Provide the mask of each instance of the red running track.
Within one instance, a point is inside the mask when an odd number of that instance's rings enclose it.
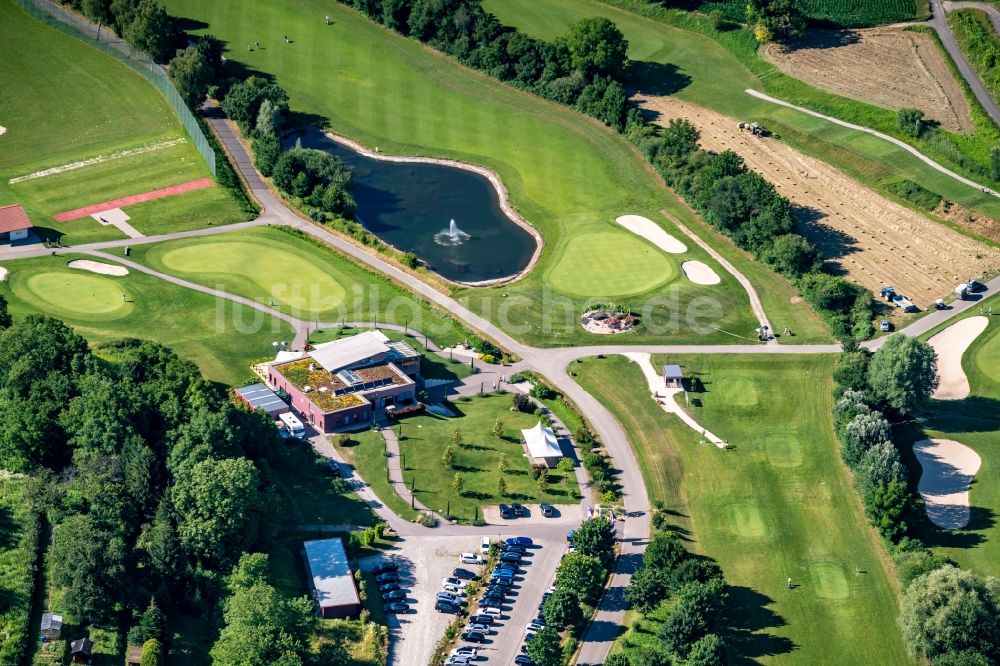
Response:
[[[172,186],[96,204],[61,213],[54,216],[55,220],[62,222],[70,221],[84,217],[103,211],[176,195],[204,188],[211,186],[214,182],[211,178],[203,178]]]

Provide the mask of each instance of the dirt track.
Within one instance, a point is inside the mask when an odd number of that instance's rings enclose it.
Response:
[[[781,193],[792,201],[800,230],[823,250],[833,268],[858,283],[876,292],[885,284],[893,285],[923,308],[950,292],[957,283],[969,277],[1000,269],[1000,252],[884,198],[821,161],[801,154],[777,140],[757,138],[739,131],[735,121],[703,108],[669,97],[651,97],[638,95],[634,98],[645,109],[659,114],[658,122],[665,124],[672,118],[685,117],[700,130],[702,146],[713,151],[732,150],[742,156],[748,166],[765,176]]]
[[[940,122],[944,128],[954,131],[972,131],[969,106],[961,87],[950,71],[940,49],[930,36],[897,28],[875,28],[866,30],[832,31],[810,31],[808,39],[790,49],[776,44],[768,44],[761,52],[766,59],[787,74],[823,89],[855,99],[894,110],[906,107],[922,109],[928,117]]]

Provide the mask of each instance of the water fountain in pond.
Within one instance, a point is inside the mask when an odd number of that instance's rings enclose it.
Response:
[[[434,235],[434,242],[443,246],[455,246],[460,245],[466,240],[470,238],[469,234],[459,229],[454,219],[450,219],[449,229],[444,229]]]

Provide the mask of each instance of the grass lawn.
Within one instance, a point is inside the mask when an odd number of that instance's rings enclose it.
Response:
[[[0,63],[0,78],[4,83],[3,125],[7,130],[0,140],[0,204],[22,203],[37,226],[64,234],[64,245],[122,237],[114,228],[77,224],[65,228],[50,218],[55,213],[208,176],[210,172],[174,113],[155,87],[125,65],[82,42],[29,16],[11,0],[0,0],[0,39],[5,45],[5,56]],[[236,203],[222,189],[212,188],[213,195],[192,200],[210,205],[202,215],[219,224],[244,219]],[[144,204],[143,216],[161,227],[171,229],[176,206],[160,201]],[[97,157],[106,158],[99,163],[12,184],[9,179]],[[144,153],[141,148],[178,140],[184,141]],[[140,149],[137,153],[113,159],[106,159],[121,151]]]
[[[125,277],[104,276],[66,267],[73,255],[4,262],[3,266],[12,272],[0,287],[0,291],[10,302],[10,309],[16,318],[37,313],[49,314],[63,320],[94,344],[125,337],[150,339],[171,348],[180,356],[195,361],[208,379],[235,386],[251,377],[250,362],[273,353],[271,341],[291,338],[292,334],[288,326],[282,322],[254,314],[235,312],[225,302],[134,271]],[[126,302],[122,302],[121,293],[126,293]]]
[[[592,0],[485,0],[485,7],[505,23],[547,40],[563,35],[571,22],[585,16],[604,16],[615,22],[630,42],[629,56],[636,62],[628,77],[631,85],[669,94],[715,110],[735,119],[761,122],[795,148],[818,157],[897,201],[885,188],[889,183],[908,178],[953,201],[1000,219],[1000,202],[927,167],[912,155],[886,141],[748,96],[743,90],[753,88],[831,116],[887,132],[896,133],[895,113],[819,90],[782,73],[757,55],[751,37],[741,29],[716,34],[706,20],[639,0],[610,0],[606,3]],[[954,137],[960,147],[984,161],[997,139],[997,130],[973,100],[976,134]],[[954,157],[924,141],[919,148],[955,170]],[[641,14],[660,17],[657,21]]]
[[[133,258],[161,271],[275,306],[299,318],[330,322],[340,321],[406,323],[445,346],[466,337],[447,314],[430,306],[402,289],[324,247],[281,229],[260,228],[204,238],[189,238],[133,248]]]
[[[298,440],[288,439],[283,447],[267,459],[277,476],[278,483],[286,497],[290,513],[285,519],[296,524],[346,524],[362,526],[372,526],[377,522],[375,514],[352,492],[342,493],[335,492],[333,479],[329,474],[329,469],[325,458],[315,453],[309,444],[305,444]]]
[[[733,451],[698,444],[699,435],[651,401],[640,369],[624,358],[588,359],[573,366],[580,384],[606,404],[626,430],[641,465],[651,498],[662,501],[692,551],[718,560],[731,587],[727,637],[735,662],[803,663],[909,664],[896,625],[895,593],[881,549],[865,522],[855,491],[838,457],[830,420],[832,356],[697,356],[669,357],[704,386],[704,392],[691,394],[693,415],[702,425],[734,444]],[[789,591],[784,584],[789,575],[799,587]],[[629,639],[632,644],[642,643],[638,636]],[[655,356],[654,365],[668,360]]]
[[[565,293],[546,284],[551,271],[579,274],[579,261],[570,240],[589,234],[616,232],[619,246],[627,235],[615,227],[614,218],[625,213],[641,214],[660,223],[672,234],[679,234],[659,211],[663,209],[702,232],[694,215],[684,207],[621,136],[576,112],[544,101],[466,69],[413,41],[389,32],[336,3],[311,0],[280,6],[264,2],[169,0],[169,12],[206,22],[206,30],[237,46],[260,40],[262,48],[248,54],[237,48],[226,56],[248,67],[270,73],[289,91],[291,110],[320,116],[322,124],[387,153],[443,156],[485,165],[499,172],[515,206],[546,237],[546,246],[534,274],[516,283],[487,289],[456,290],[469,306],[501,324],[514,335],[531,344],[572,344],[597,339],[580,328],[577,319],[585,304],[576,291]],[[626,297],[635,311],[655,297],[674,301],[657,305],[649,321],[675,316],[679,323],[676,331],[637,330],[630,340],[729,341],[724,332],[697,333],[690,327],[687,306],[700,296],[717,305],[716,326],[743,334],[755,327],[745,295],[734,280],[724,274],[722,284],[708,288],[692,285],[677,276],[665,290],[666,275],[642,284],[633,278],[615,286],[616,274],[630,272],[629,261],[613,258],[591,268],[601,276],[591,297]],[[780,280],[765,272],[757,287],[767,291]],[[699,248],[693,248],[683,257],[714,263]],[[330,15],[332,26],[315,18]],[[284,33],[293,40],[289,45],[280,40]],[[719,244],[719,236],[708,234],[709,241]],[[783,309],[794,309],[786,300]]]
[[[410,508],[410,504],[402,500],[388,480],[384,453],[385,443],[382,435],[372,429],[356,433],[351,433],[349,444],[338,449],[384,504],[396,514],[407,520],[413,520],[420,513]]]
[[[930,545],[962,566],[986,575],[1000,576],[1000,534],[997,523],[1000,512],[1000,391],[1000,316],[991,317],[987,329],[976,338],[963,357],[963,367],[970,382],[971,396],[961,401],[932,401],[923,426],[901,429],[900,440],[908,444],[929,437],[952,439],[973,448],[980,456],[982,462],[971,489],[971,514],[969,526],[960,530],[943,530],[926,521],[921,526],[920,536]],[[922,468],[905,447],[905,457],[913,479],[918,479]],[[983,300],[982,306],[1000,310],[1000,295]],[[950,325],[969,316],[980,316],[979,307],[974,307],[946,324]],[[926,338],[947,327],[943,326],[926,334]]]
[[[452,516],[461,522],[472,522],[477,507],[482,518],[482,505],[514,501],[525,503],[543,501],[555,504],[575,503],[579,498],[575,475],[564,476],[553,470],[548,473],[548,491],[542,496],[530,475],[530,465],[521,445],[519,430],[531,427],[539,420],[535,415],[510,412],[510,396],[506,394],[491,394],[449,403],[457,418],[445,418],[427,414],[402,419],[403,477],[408,483],[415,478],[417,499],[428,507],[443,513],[449,508]],[[452,441],[452,434],[456,429],[462,432],[464,444],[456,448],[454,468],[448,469],[441,463],[441,454]],[[502,498],[497,493],[498,463],[500,452],[506,453],[510,470],[504,475],[508,493]],[[490,434],[493,424],[498,415],[504,423],[504,437],[499,439]],[[461,497],[452,490],[452,482],[456,472],[462,475],[465,487]]]
[[[22,478],[0,477],[0,663],[19,663],[29,638],[26,632],[29,628],[33,585],[33,567],[34,553],[30,552],[24,540],[24,524],[29,518],[24,498],[25,482]]]

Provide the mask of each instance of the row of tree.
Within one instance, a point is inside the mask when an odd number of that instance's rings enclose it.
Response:
[[[996,620],[1000,604],[1000,581],[957,569],[947,559],[933,554],[913,533],[913,526],[921,521],[922,502],[915,492],[893,438],[893,425],[911,418],[923,408],[938,384],[935,352],[927,343],[899,334],[891,335],[874,355],[862,350],[843,352],[835,372],[836,392],[833,419],[845,464],[852,470],[869,519],[880,534],[893,557],[902,588],[899,622],[907,647],[916,655],[930,660],[934,666],[984,666],[1000,659],[1000,626]]]
[[[595,518],[583,522],[573,535],[571,540],[574,550],[563,558],[557,569],[553,592],[541,609],[547,625],[528,643],[527,653],[538,666],[561,666],[576,649],[578,638],[600,597],[615,560],[614,544],[615,538],[613,525],[606,518]],[[561,633],[567,637],[563,640]]]

